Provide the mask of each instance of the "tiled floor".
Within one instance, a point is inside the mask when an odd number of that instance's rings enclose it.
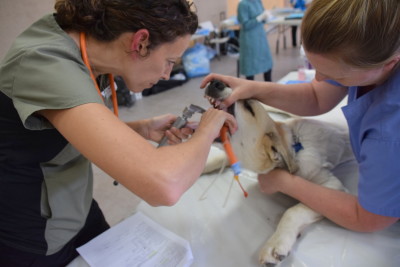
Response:
[[[190,104],[194,104],[209,108],[208,102],[203,97],[203,92],[199,87],[203,77],[198,78],[193,78],[183,85],[154,95],[147,96],[137,100],[131,108],[120,107],[120,116],[122,120],[127,121],[146,118],[166,113],[171,113],[180,115],[185,107]],[[122,185],[114,186],[111,178],[99,169],[94,167],[95,179],[94,197],[99,203],[105,215],[108,222],[112,225],[120,221],[133,213],[140,199],[123,187]],[[269,34],[270,47],[274,58],[274,65],[272,73],[272,77],[273,81],[277,81],[287,73],[296,69],[299,55],[299,47],[293,48],[290,43],[290,37],[287,38],[287,48],[280,47],[278,56],[275,52],[276,34],[273,32]],[[236,58],[228,56],[223,56],[218,59],[211,60],[211,70],[212,72],[235,76],[236,74]],[[256,80],[262,80],[262,74],[256,76]]]

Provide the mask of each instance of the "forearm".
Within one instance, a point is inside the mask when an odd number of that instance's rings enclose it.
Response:
[[[250,17],[250,15],[247,11],[247,5],[246,7],[240,6],[238,10],[238,20],[241,26],[241,29],[247,31],[252,29],[256,26],[260,24],[261,23],[257,21],[256,17]]]
[[[395,218],[377,215],[367,211],[361,207],[356,196],[341,191],[328,188],[309,182],[309,181],[297,176],[291,176],[291,178],[285,186],[283,186],[281,192],[290,196],[298,200],[312,209],[320,213],[332,221],[348,229],[363,232],[371,232],[384,229],[398,220]]]
[[[127,122],[126,123],[130,128],[139,134],[144,138],[148,140],[149,138],[149,136],[147,124],[149,123],[149,119],[144,119],[142,120]]]
[[[312,83],[288,84],[257,82],[251,90],[253,90],[253,97],[266,104],[289,112],[301,116],[313,116],[322,114],[329,111],[339,103],[346,95],[346,89],[324,83],[313,81]]]
[[[251,30],[260,24],[261,22],[258,21],[256,17],[254,18],[249,18],[248,20],[241,22],[241,26],[243,29],[243,30],[247,31]]]
[[[273,83],[258,82],[251,90],[253,90],[253,98],[258,100],[265,104],[276,108],[281,109],[294,114],[303,116],[316,115],[323,113],[319,110],[318,101],[309,84],[301,84],[285,85]]]

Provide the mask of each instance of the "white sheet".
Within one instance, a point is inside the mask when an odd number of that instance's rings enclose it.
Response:
[[[231,171],[227,170],[220,176],[209,190],[205,200],[198,200],[217,174],[202,176],[190,190],[186,192],[177,205],[173,207],[151,207],[145,203],[141,203],[138,208],[157,222],[189,241],[192,247],[194,259],[193,267],[214,266],[258,266],[258,252],[263,244],[273,232],[281,216],[286,209],[296,203],[293,199],[281,194],[269,196],[263,194],[259,191],[255,174],[246,171],[240,178],[242,183],[249,193],[248,198],[244,198],[239,186],[234,182],[233,189],[226,206],[223,206],[233,175]],[[367,267],[400,267],[400,222],[385,230],[374,233],[358,233],[347,230],[325,219],[307,228],[299,239],[290,255],[282,262],[281,267],[313,267],[317,266],[346,267],[362,266]],[[343,164],[335,169],[335,173],[352,193],[356,195],[357,187],[357,165],[354,161]],[[340,106],[345,105],[346,99],[332,111],[315,118],[346,125]]]
[[[202,267],[207,266],[214,267],[221,266],[244,267],[258,266],[258,252],[263,244],[273,232],[281,216],[285,210],[296,202],[292,199],[281,194],[270,196],[264,195],[259,191],[255,174],[248,172],[244,172],[240,179],[243,185],[249,193],[248,198],[244,198],[239,186],[234,182],[230,196],[225,207],[223,206],[233,175],[231,171],[227,170],[220,176],[209,190],[205,200],[199,200],[201,196],[217,174],[203,176],[184,194],[179,202],[173,207],[152,207],[143,202],[139,204],[138,209],[151,218],[171,231],[188,240],[192,248],[194,260],[192,267]],[[384,231],[373,233],[359,233],[346,230],[325,219],[307,228],[294,247],[292,252],[282,263],[279,267],[352,267],[356,266],[371,267],[400,267],[400,221]],[[357,193],[357,166],[355,162],[349,162],[338,167],[334,172],[352,193]],[[316,118],[347,125],[339,107],[345,104],[345,100],[332,111]],[[69,266],[88,266],[79,257]],[[295,79],[297,74],[293,72],[281,81]]]

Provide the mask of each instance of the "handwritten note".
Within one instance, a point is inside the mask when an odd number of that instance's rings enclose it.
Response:
[[[84,245],[77,249],[81,256],[93,267],[107,266],[130,267],[136,266],[145,267],[155,267],[159,266],[168,267],[186,267],[191,265],[193,261],[193,255],[188,241],[180,237],[153,221],[142,213],[138,212],[116,225]]]

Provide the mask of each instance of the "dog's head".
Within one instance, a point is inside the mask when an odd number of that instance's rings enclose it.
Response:
[[[275,168],[282,168],[287,170],[291,173],[294,173],[298,167],[295,161],[293,152],[285,137],[284,125],[278,122],[273,121],[264,107],[259,101],[251,99],[247,99],[238,101],[228,109],[235,117],[238,123],[238,130],[231,138],[231,142],[236,155],[242,163],[243,167],[258,173],[266,173]],[[219,80],[212,86],[208,86],[206,90],[207,96],[210,98],[221,100],[225,98],[233,91]]]

